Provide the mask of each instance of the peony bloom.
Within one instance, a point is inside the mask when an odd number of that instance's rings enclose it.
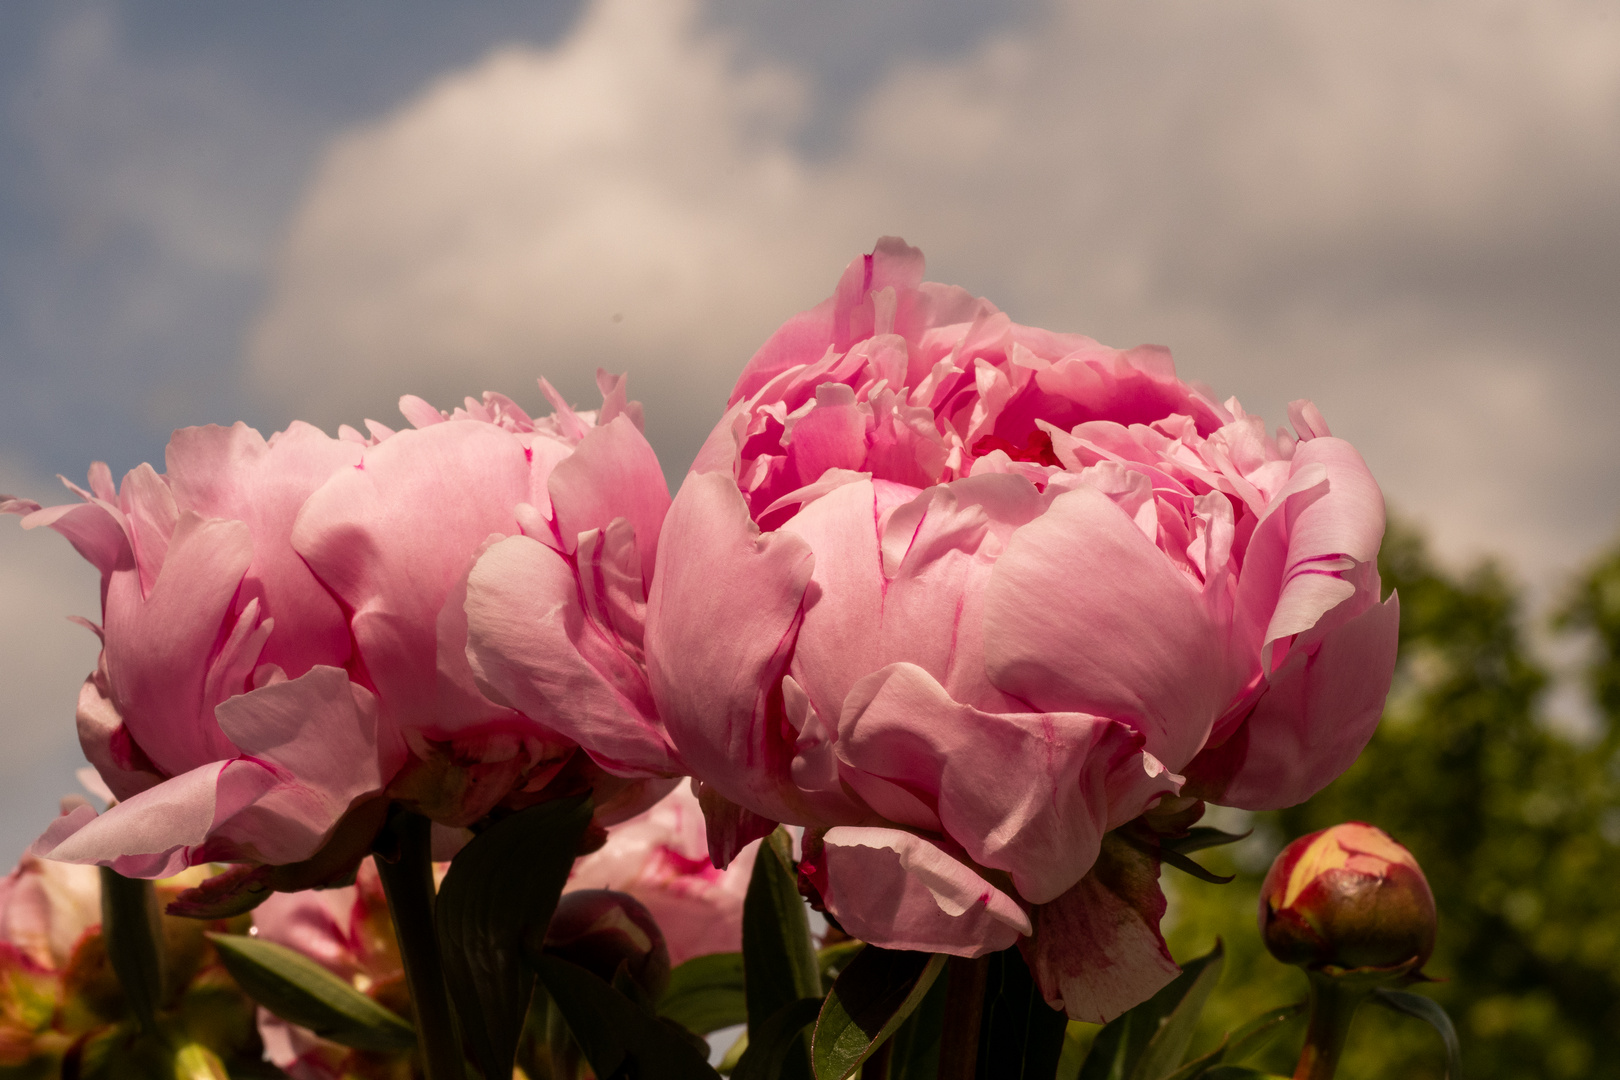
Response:
[[[1352,762],[1374,728],[1394,668],[1396,603],[1380,603],[1375,558],[1384,525],[1382,496],[1358,454],[1305,402],[1291,408],[1296,433],[1268,434],[1259,419],[1178,379],[1163,348],[1113,350],[1086,338],[1025,327],[963,290],[922,281],[921,253],[891,238],[849,266],[831,299],[787,322],[753,357],[666,518],[647,615],[647,662],[654,698],[680,755],[703,786],[718,858],[778,821],[807,825],[805,875],[848,932],[881,946],[976,955],[1020,944],[1049,1001],[1082,1020],[1103,1020],[1146,998],[1175,973],[1156,926],[1163,907],[1154,859],[1107,835],[1170,797],[1198,796],[1248,808],[1289,806],[1319,789]]]
[[[398,762],[378,732],[374,695],[345,674],[352,654],[344,612],[288,544],[294,521],[305,500],[333,474],[358,465],[362,449],[298,423],[266,440],[248,426],[191,428],[175,432],[167,450],[165,475],[142,464],[115,487],[105,464],[91,467],[88,491],[73,487],[83,502],[44,509],[23,499],[0,502],[0,510],[24,514],[24,528],[53,527],[102,573],[102,654],[79,697],[77,717],[81,747],[119,803],[100,817],[85,804],[58,819],[40,840],[35,852],[63,861],[109,865],[128,876],[159,877],[211,859],[288,865],[310,859],[331,839],[340,821],[380,792]]]
[[[576,413],[541,380],[556,412],[538,421],[498,393],[444,414],[414,396],[401,399],[401,411],[415,427],[394,433],[376,424],[354,467],[334,475],[306,501],[291,534],[292,547],[350,614],[355,678],[374,691],[383,728],[401,740],[407,756],[388,793],[445,825],[468,825],[509,795],[517,805],[585,786],[594,786],[603,820],[633,814],[664,793],[680,769],[652,708],[640,657],[645,591],[670,495],[655,456],[640,431],[640,405],[626,402],[623,380],[598,373],[605,403],[600,413]],[[577,755],[575,742],[586,742],[591,757]],[[508,647],[495,657],[490,641]]]
[[[1423,872],[1411,853],[1378,828],[1352,821],[1296,839],[1277,856],[1262,886],[1259,913],[1260,930],[1268,949],[1281,961],[1314,969],[1383,969],[1400,978],[1419,970],[1433,952],[1437,930],[1436,905]]]
[[[742,910],[758,844],[749,846],[721,871],[710,860],[702,811],[688,785],[682,784],[646,812],[610,828],[604,846],[576,862],[564,891],[608,889],[626,893],[643,903],[662,929],[671,964],[678,965],[695,956],[741,950]]]

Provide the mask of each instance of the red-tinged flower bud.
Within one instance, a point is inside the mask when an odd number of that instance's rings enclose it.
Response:
[[[1413,855],[1380,829],[1352,821],[1299,838],[1285,848],[1275,860],[1262,886],[1259,916],[1261,933],[1270,952],[1282,961],[1311,969],[1383,969],[1402,976],[1417,971],[1432,953],[1438,926],[1434,898]]]
[[[563,894],[544,937],[545,951],[580,965],[607,980],[612,980],[622,963],[632,982],[655,1001],[668,985],[670,969],[669,956],[663,933],[645,905],[629,894],[603,889],[585,889]]]

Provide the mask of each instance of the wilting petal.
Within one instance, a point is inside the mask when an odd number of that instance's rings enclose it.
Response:
[[[1236,685],[1197,588],[1177,570],[1106,495],[1083,486],[1059,495],[1045,514],[1016,532],[994,569],[985,596],[985,650],[987,667],[994,685],[1042,710],[1082,712],[1127,721],[1145,734],[1148,750],[1174,770],[1192,758]]]
[[[948,852],[918,835],[892,829],[844,826],[828,830],[821,839],[826,881],[822,900],[851,935],[881,947],[974,957],[1007,948],[1031,930],[1029,919],[1017,902]]]
[[[811,576],[814,558],[804,541],[789,534],[762,536],[749,518],[746,503],[728,476],[713,473],[687,477],[666,518],[648,611],[646,643],[649,676],[663,720],[684,761],[728,799],[787,818],[779,777],[786,775],[793,748],[767,723],[768,698],[780,680],[798,626],[800,605]]]
[[[1155,799],[1177,792],[1180,780],[1141,750],[1142,736],[1116,721],[1071,713],[993,715],[956,702],[921,667],[896,663],[865,678],[852,691],[839,726],[838,757],[849,766],[844,778],[876,808],[883,810],[885,787],[932,802],[944,830],[980,865],[1009,872],[1020,896],[1033,903],[1049,902],[1074,885],[1092,866],[1105,831],[1137,816]]]
[[[1019,945],[1046,1001],[1073,1019],[1091,1023],[1105,1023],[1152,996],[1179,973],[1158,930],[1166,905],[1158,886],[1158,865],[1154,859],[1109,836],[1092,871],[1064,895],[1034,910],[1034,935]]]

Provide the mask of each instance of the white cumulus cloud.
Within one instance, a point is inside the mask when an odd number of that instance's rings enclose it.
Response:
[[[248,354],[257,383],[306,416],[328,424],[386,412],[405,390],[449,400],[487,387],[519,392],[542,372],[585,401],[595,365],[628,370],[648,407],[649,433],[677,471],[714,418],[737,368],[778,321],[825,296],[843,263],[882,233],[900,233],[929,253],[934,275],[987,294],[1018,318],[1125,344],[1167,343],[1183,371],[1280,420],[1287,399],[1309,395],[1365,453],[1397,505],[1428,523],[1451,554],[1502,551],[1542,581],[1602,541],[1616,525],[1619,380],[1610,354],[1620,323],[1610,284],[1620,276],[1620,8],[1582,0],[1531,6],[1488,0],[1335,4],[1294,0],[1063,2],[955,57],[897,64],[839,120],[832,146],[808,153],[796,136],[816,104],[800,71],[719,28],[693,0],[657,5],[590,0],[573,32],[551,49],[503,48],[333,144],[294,220]]]

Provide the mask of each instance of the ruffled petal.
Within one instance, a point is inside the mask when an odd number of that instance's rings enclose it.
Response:
[[[579,744],[604,768],[623,776],[671,775],[682,771],[670,740],[661,728],[643,673],[585,612],[580,596],[581,585],[569,558],[528,537],[511,537],[490,547],[474,567],[467,586],[467,656],[480,689],[491,698],[545,723]]]
[[[1152,802],[1179,789],[1179,779],[1142,750],[1142,735],[1115,721],[1072,713],[988,714],[952,700],[934,679],[914,664],[894,664],[860,681],[846,703],[835,752],[850,767],[844,778],[876,808],[883,809],[886,787],[931,802],[945,831],[979,865],[1008,872],[1021,898],[1034,903],[1050,902],[1074,885],[1094,863],[1105,831],[1139,815]]]
[[[634,529],[645,585],[655,564],[659,533],[671,501],[662,470],[650,445],[628,416],[620,415],[603,426],[592,428],[569,456],[552,470],[548,484],[559,537],[566,552],[573,553],[579,534],[592,529],[605,529],[615,518],[626,518]]]

